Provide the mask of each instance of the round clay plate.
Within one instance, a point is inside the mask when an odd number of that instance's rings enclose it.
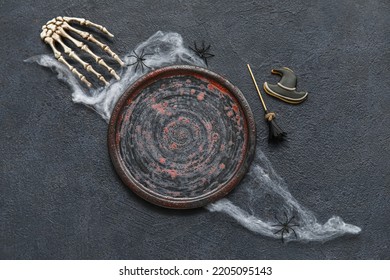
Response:
[[[152,203],[169,208],[194,208],[203,206],[224,196],[232,190],[242,178],[250,165],[255,149],[255,126],[253,115],[247,102],[239,89],[222,77],[206,69],[190,66],[172,66],[153,71],[144,76],[127,89],[116,104],[110,120],[108,137],[109,151],[116,170],[125,184],[139,196]]]

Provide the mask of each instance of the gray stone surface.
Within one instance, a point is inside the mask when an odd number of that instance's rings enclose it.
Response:
[[[0,1],[0,84],[1,88],[0,101],[0,258],[5,259],[351,259],[390,259],[390,175],[389,171],[390,63],[390,3],[386,0],[367,1],[359,0],[304,1],[125,1]],[[286,244],[251,233],[224,215],[203,210],[179,211],[163,209],[149,204],[138,198],[122,184],[111,164],[106,145],[107,124],[91,110],[71,102],[70,91],[51,71],[34,64],[23,63],[24,59],[37,54],[50,53],[50,49],[39,38],[41,24],[58,15],[84,17],[108,27],[116,36],[110,44],[121,56],[158,30],[179,32],[190,45],[194,40],[210,42],[216,57],[209,61],[210,69],[225,76],[242,90],[250,103],[257,119],[258,145],[267,155],[280,175],[286,180],[293,195],[304,205],[316,212],[321,222],[325,222],[332,213],[341,216],[345,221],[362,227],[362,233],[355,237],[344,237],[325,243],[293,243]],[[266,126],[262,118],[262,111],[245,66],[248,61],[251,65],[259,81],[278,81],[269,73],[273,66],[289,66],[297,72],[299,88],[309,90],[309,99],[297,107],[267,97],[268,106],[278,113],[279,123],[289,134],[289,140],[284,146],[268,146]]]

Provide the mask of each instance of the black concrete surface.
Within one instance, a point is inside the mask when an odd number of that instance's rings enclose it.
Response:
[[[390,259],[390,155],[389,151],[390,83],[390,4],[387,0],[277,1],[52,1],[4,1],[0,2],[0,64],[0,161],[1,165],[0,194],[0,259]],[[324,222],[333,214],[341,216],[345,221],[359,226],[363,229],[359,236],[347,236],[325,243],[284,243],[251,233],[226,216],[204,210],[181,211],[167,210],[152,205],[138,198],[122,184],[111,164],[106,145],[107,124],[93,111],[83,106],[72,103],[69,88],[59,81],[51,71],[34,64],[25,64],[23,60],[34,55],[51,53],[50,49],[39,38],[41,24],[58,15],[83,17],[104,25],[117,36],[109,43],[121,56],[159,30],[181,33],[188,44],[204,39],[212,44],[212,51],[216,56],[209,60],[210,69],[225,76],[242,90],[250,103],[257,120],[258,145],[273,162],[274,167],[290,186],[290,190],[297,200],[317,214],[320,221]],[[268,145],[266,126],[262,118],[261,107],[245,66],[249,61],[259,81],[277,82],[277,78],[270,74],[271,67],[288,66],[296,71],[299,88],[309,91],[309,99],[296,107],[267,97],[268,106],[278,113],[279,123],[289,134],[289,141],[284,145],[276,147]]]

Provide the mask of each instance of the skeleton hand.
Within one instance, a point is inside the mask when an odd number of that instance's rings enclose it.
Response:
[[[93,86],[78,70],[67,62],[60,51],[56,48],[55,43],[59,43],[62,47],[65,53],[71,58],[82,64],[83,68],[92,73],[102,82],[106,85],[108,84],[103,75],[99,73],[88,63],[84,61],[69,47],[64,43],[61,37],[63,37],[69,40],[82,50],[92,56],[97,63],[107,69],[108,72],[118,80],[120,79],[115,70],[108,66],[103,59],[91,51],[87,45],[80,41],[73,38],[68,31],[71,31],[77,34],[83,38],[97,45],[113,58],[122,66],[124,65],[123,61],[106,45],[99,41],[89,33],[76,29],[69,25],[69,23],[74,22],[78,23],[83,26],[94,27],[113,38],[113,36],[105,27],[96,24],[82,18],[66,17],[56,17],[42,26],[41,39],[47,44],[49,44],[52,49],[57,60],[66,65],[70,70],[73,73],[83,82],[89,87]]]

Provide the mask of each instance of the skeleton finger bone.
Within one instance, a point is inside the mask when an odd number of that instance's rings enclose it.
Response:
[[[92,42],[99,46],[99,47],[112,57],[122,66],[124,66],[124,62],[120,59],[118,55],[111,50],[106,44],[104,44],[98,40],[91,34],[87,32],[79,30],[73,27],[66,23],[64,25],[64,29],[70,30],[76,33],[82,37],[82,38]]]
[[[86,70],[91,73],[92,73],[101,81],[106,85],[108,85],[108,82],[104,79],[103,75],[97,72],[96,71],[91,65],[83,60],[70,48],[63,42],[60,35],[71,40],[72,37],[68,36],[65,32],[58,32],[57,30],[57,33],[53,34],[53,39],[61,45],[64,50],[65,53],[71,58],[75,60],[81,64],[84,68]]]
[[[122,67],[124,64],[117,54],[114,53],[110,48],[93,37],[90,33],[79,30],[69,25],[68,23],[73,22],[89,27],[94,27],[106,34],[112,37],[114,36],[104,27],[89,21],[82,18],[66,17],[58,17],[49,21],[44,25],[42,27],[41,37],[43,41],[51,47],[57,60],[66,65],[70,70],[74,74],[90,88],[92,85],[85,76],[81,74],[78,70],[67,62],[60,51],[55,47],[56,43],[60,45],[68,56],[82,65],[86,71],[93,74],[102,82],[106,85],[108,84],[103,75],[98,72],[88,63],[83,60],[68,46],[64,42],[61,38],[66,38],[83,51],[89,54],[100,65],[104,68],[114,77],[118,80],[120,79],[114,69],[107,65],[105,61],[99,56],[92,52],[86,44],[74,38],[67,31],[74,32],[86,40],[94,43],[116,60]]]
[[[78,70],[67,62],[62,55],[60,51],[57,50],[54,44],[54,39],[49,37],[45,39],[45,43],[49,44],[52,49],[57,60],[62,63],[66,65],[72,73],[73,73],[83,82],[89,87],[92,87],[92,84],[87,80],[85,76],[81,74]]]
[[[114,37],[115,36],[106,29],[106,28],[101,25],[96,24],[90,21],[83,18],[67,17],[63,17],[63,20],[66,22],[76,22],[83,26],[85,26],[90,27],[90,26],[94,27],[98,29],[102,32],[110,36],[110,37]]]

